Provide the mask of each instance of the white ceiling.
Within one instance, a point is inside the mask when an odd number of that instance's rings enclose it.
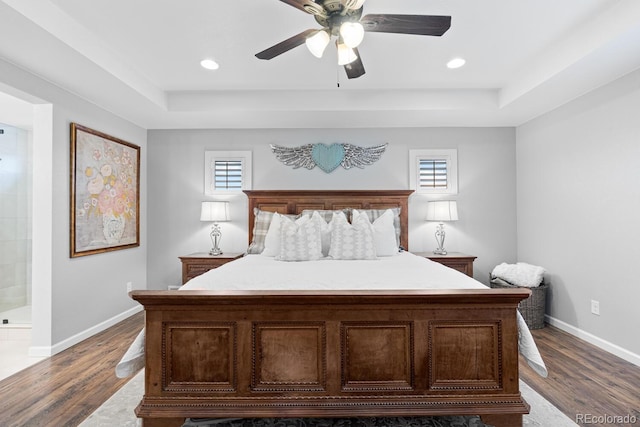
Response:
[[[336,63],[335,48],[330,46],[322,59],[315,59],[303,45],[269,61],[259,60],[253,55],[308,28],[320,28],[312,16],[278,0],[0,0],[0,57],[66,89],[145,128],[394,127],[435,126],[517,126],[576,97],[640,67],[640,0],[366,0],[363,13],[451,15],[451,29],[441,37],[369,33],[359,48],[366,74],[350,81]],[[468,62],[462,69],[448,70],[445,62],[456,56],[464,57]],[[221,63],[218,71],[205,71],[198,63],[207,56]]]

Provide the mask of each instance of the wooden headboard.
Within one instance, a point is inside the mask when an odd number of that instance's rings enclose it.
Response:
[[[251,242],[255,218],[254,208],[259,208],[260,210],[277,212],[283,214],[300,214],[304,209],[319,210],[335,210],[347,208],[366,209],[383,209],[399,207],[400,211],[401,234],[400,238],[401,246],[408,250],[408,199],[414,190],[261,190],[253,191],[246,190],[249,201],[248,205],[249,227],[249,243]]]

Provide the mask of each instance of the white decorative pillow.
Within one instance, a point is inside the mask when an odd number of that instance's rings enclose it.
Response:
[[[331,235],[335,222],[335,218],[339,216],[343,217],[346,221],[346,214],[342,211],[334,211],[331,218],[328,223],[324,222],[321,226],[322,248],[323,256],[328,257],[331,244]],[[327,217],[322,217],[325,218],[325,222]]]
[[[279,255],[280,243],[280,227],[281,221],[280,214],[274,212],[264,240],[264,248],[261,254],[265,256],[273,257]]]
[[[394,226],[394,213],[391,209],[387,209],[384,213],[375,219],[372,224],[373,225],[376,254],[379,257],[393,256],[399,253],[396,237],[396,230]],[[355,209],[353,211],[353,221],[355,222],[359,216],[364,216],[368,217],[369,216]]]
[[[280,230],[280,249],[279,254],[275,259],[283,261],[304,261],[317,260],[322,258],[321,232],[322,223],[327,224],[317,213],[312,216],[303,216],[294,222],[290,219],[286,217],[281,217]]]
[[[318,213],[322,219],[326,222],[322,224],[322,251],[324,257],[328,256],[329,248],[330,250],[331,233],[333,221],[335,215],[341,215],[347,218],[350,213],[351,209],[349,208],[338,210],[316,210],[306,209],[301,212],[301,215],[308,215],[310,216]]]
[[[329,256],[334,259],[349,260],[363,260],[376,259],[376,255],[373,226],[366,215],[360,215],[349,224],[344,214],[335,214],[333,221],[331,235],[331,244],[329,252]]]
[[[392,207],[394,208],[382,209],[363,209],[359,210],[360,213],[364,213],[368,216],[369,220],[373,223],[376,219],[384,214],[387,210],[391,210],[394,216],[393,221],[396,237],[396,243],[399,249],[400,245],[401,225],[400,217],[401,207]]]
[[[301,213],[301,215],[311,215],[315,212],[318,212],[323,219],[329,224],[333,218],[334,213],[338,213],[343,212],[348,218],[350,214],[351,208],[343,208],[345,209],[327,210],[319,209],[313,210],[315,209],[304,209]]]
[[[263,253],[265,246],[265,241],[272,221],[276,213],[269,211],[265,211],[258,208],[254,208],[254,216],[255,216],[252,240],[247,250],[247,254],[259,254]],[[299,215],[287,214],[277,214],[283,216],[293,219],[299,218]]]
[[[281,224],[282,218],[288,218],[295,221],[297,223],[302,220],[303,217],[298,217],[291,215],[283,215],[278,213],[274,213],[264,240],[264,250],[262,251],[262,255],[270,257],[278,256],[280,252],[281,240]]]

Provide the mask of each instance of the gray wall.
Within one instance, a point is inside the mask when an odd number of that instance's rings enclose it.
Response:
[[[82,338],[103,328],[113,319],[135,308],[137,304],[127,296],[126,282],[132,281],[134,288],[146,288],[146,219],[147,131],[0,59],[0,88],[5,85],[34,105],[33,152],[33,326],[32,349],[36,349],[35,354],[44,355],[49,351],[56,352]],[[137,248],[71,259],[69,255],[70,155],[70,122],[78,123],[141,146],[141,246]]]
[[[146,131],[87,103],[70,100],[70,103],[54,103],[53,166],[53,186],[55,194],[53,202],[53,275],[52,287],[53,291],[52,308],[53,317],[52,332],[53,343],[59,342],[138,305],[127,294],[126,283],[131,282],[134,289],[146,289],[146,174],[147,166],[146,155]],[[77,258],[69,258],[69,194],[70,122],[75,122],[137,145],[141,147],[141,174],[140,247]]]
[[[511,128],[424,128],[420,129],[375,129],[241,130],[152,130],[148,135],[149,246],[148,255],[148,285],[150,289],[162,289],[180,283],[181,275],[179,256],[209,250],[211,244],[208,234],[208,224],[199,222],[200,201],[214,199],[204,195],[204,151],[209,150],[250,150],[253,154],[253,189],[409,189],[408,150],[420,148],[458,148],[459,194],[451,198],[458,200],[460,220],[446,225],[448,232],[445,246],[450,251],[464,252],[478,256],[475,266],[475,277],[486,283],[490,271],[497,263],[514,261],[516,252],[515,193],[515,130]],[[366,146],[389,142],[389,147],[378,162],[364,169],[346,170],[339,168],[328,175],[320,170],[293,169],[280,163],[270,151],[269,144],[296,146],[318,142],[326,143],[345,142]],[[435,249],[435,224],[424,221],[427,196],[413,195],[410,200],[409,233],[410,250],[423,251]],[[223,231],[222,250],[243,252],[247,246],[247,203],[245,195],[231,198],[231,222],[222,224]]]
[[[635,353],[636,363],[640,360],[640,342],[637,331],[640,326],[640,315],[636,304],[640,297],[640,288],[636,266],[640,256],[640,122],[640,70],[611,83],[517,129],[518,259],[547,267],[551,283],[551,295],[548,313],[568,330],[615,352],[621,347]],[[600,316],[591,314],[591,299],[600,302]]]

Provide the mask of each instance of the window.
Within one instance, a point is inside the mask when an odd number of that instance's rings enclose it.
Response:
[[[457,194],[457,150],[453,149],[443,149],[437,150],[410,150],[410,187],[418,193],[433,194]]]
[[[419,161],[419,182],[420,188],[437,189],[446,189],[448,184],[447,173],[447,161],[440,159],[421,159]]]
[[[213,194],[225,192],[237,192],[251,188],[251,151],[205,151],[205,194]]]
[[[214,190],[242,190],[242,160],[215,160],[213,168],[214,170]]]

